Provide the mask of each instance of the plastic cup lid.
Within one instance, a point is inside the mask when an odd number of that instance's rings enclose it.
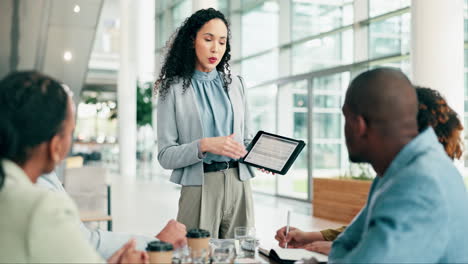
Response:
[[[206,230],[202,229],[191,229],[187,232],[186,237],[189,238],[209,238],[210,236],[210,232]]]
[[[155,252],[162,251],[172,251],[174,247],[173,246],[172,244],[161,241],[152,241],[147,244],[146,251],[157,251]]]

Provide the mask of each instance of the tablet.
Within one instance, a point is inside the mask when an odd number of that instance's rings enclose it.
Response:
[[[286,174],[289,169],[292,165],[297,157],[304,147],[306,145],[304,141],[285,137],[269,133],[263,131],[259,131],[247,148],[248,152],[245,157],[240,160],[240,162],[256,167],[264,169],[282,175]]]

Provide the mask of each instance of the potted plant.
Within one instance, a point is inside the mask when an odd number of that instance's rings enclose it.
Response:
[[[357,164],[355,163],[350,165],[349,169],[345,175],[337,178],[313,178],[313,216],[327,219],[345,223],[349,223],[353,219],[366,203],[369,190],[375,174],[370,166],[366,164]]]

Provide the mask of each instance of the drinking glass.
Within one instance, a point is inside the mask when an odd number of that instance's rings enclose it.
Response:
[[[192,263],[195,264],[204,264],[209,263],[209,258],[208,253],[209,253],[207,249],[206,248],[202,248],[200,249],[190,249]]]
[[[239,258],[240,257],[253,257],[255,254],[256,241],[255,236],[255,228],[253,227],[247,227],[243,226],[241,227],[237,227],[234,229],[235,239],[239,240],[239,244],[241,248],[240,256],[238,253]],[[249,249],[250,250],[245,250],[245,249]]]
[[[172,263],[175,264],[188,264],[192,263],[191,252],[187,245],[184,245],[186,246],[174,250],[174,253]]]
[[[211,247],[211,254],[212,264],[226,264],[233,263],[235,258],[234,248],[233,245],[230,245],[222,244],[220,245]]]

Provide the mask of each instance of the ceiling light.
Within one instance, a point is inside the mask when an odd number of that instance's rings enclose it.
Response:
[[[79,13],[80,11],[80,6],[79,5],[75,5],[73,10],[75,13]]]
[[[63,57],[65,61],[71,61],[73,57],[72,53],[69,51],[65,51]]]

